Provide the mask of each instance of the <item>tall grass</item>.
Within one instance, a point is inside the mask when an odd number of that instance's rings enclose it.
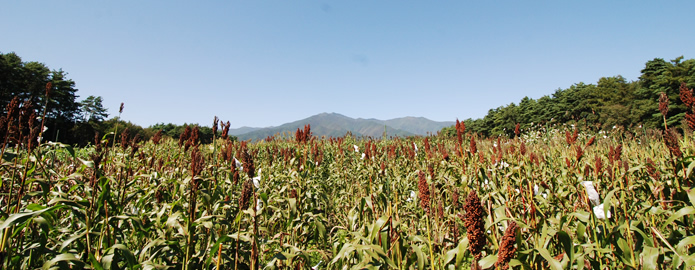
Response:
[[[0,172],[2,179],[0,199],[0,257],[3,269],[224,269],[295,268],[346,269],[350,268],[453,269],[508,267],[515,269],[580,269],[584,268],[685,269],[695,266],[695,191],[689,186],[693,179],[693,139],[672,134],[665,139],[658,132],[619,129],[597,134],[574,132],[570,126],[556,127],[539,126],[520,132],[515,139],[486,139],[463,133],[453,138],[438,136],[383,139],[361,138],[318,138],[311,135],[309,126],[290,137],[279,136],[256,142],[235,142],[221,136],[210,145],[198,144],[194,129],[181,141],[165,137],[145,142],[125,138],[120,144],[107,141],[115,136],[97,137],[93,145],[79,149],[58,143],[44,143],[34,149],[6,137]],[[581,182],[591,181],[599,194],[606,219],[598,218]],[[460,203],[459,194],[469,194],[465,203]],[[673,139],[682,155],[674,155]]]

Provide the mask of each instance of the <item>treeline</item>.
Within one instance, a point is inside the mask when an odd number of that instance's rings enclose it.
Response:
[[[74,81],[66,77],[67,73],[61,69],[57,70],[50,70],[45,64],[33,61],[25,62],[14,52],[4,54],[0,52],[0,108],[2,112],[0,118],[6,117],[12,106],[26,107],[33,111],[36,125],[44,124],[45,130],[42,134],[43,141],[58,141],[73,145],[86,145],[93,142],[96,134],[102,136],[115,132],[118,138],[125,129],[131,138],[136,136],[141,140],[147,140],[161,130],[162,135],[178,139],[187,126],[198,128],[200,142],[205,143],[211,142],[213,137],[213,130],[210,126],[163,124],[159,124],[144,128],[133,123],[124,121],[118,117],[108,119],[107,108],[103,108],[103,99],[99,96],[90,96],[80,101]],[[0,135],[11,131],[4,127],[0,127]],[[14,98],[19,101],[11,105]],[[221,131],[217,131],[217,136],[221,135]]]
[[[187,127],[192,129],[197,128],[198,132],[198,141],[204,144],[211,143],[213,139],[213,128],[211,127],[213,123],[209,126],[204,126],[197,124],[186,124],[178,125],[170,123],[166,124],[162,123],[157,124],[144,128],[136,124],[115,117],[110,119],[97,123],[95,128],[92,133],[91,137],[77,143],[77,144],[82,145],[93,142],[95,132],[103,135],[108,134],[117,134],[118,139],[122,132],[126,131],[131,138],[137,136],[140,140],[145,141],[150,139],[157,133],[161,131],[160,135],[164,137],[169,137],[176,140],[184,133]],[[218,129],[215,134],[216,138],[222,137],[222,133],[221,129]],[[229,140],[236,141],[238,137],[232,136],[228,136]],[[109,139],[110,135],[106,138]]]
[[[682,82],[690,89],[695,88],[695,59],[683,60],[682,56],[668,62],[660,58],[656,58],[646,63],[638,80],[629,82],[621,76],[607,77],[600,78],[596,84],[577,83],[566,89],[558,89],[552,94],[536,99],[525,97],[518,104],[514,103],[489,110],[485,117],[478,119],[467,119],[463,121],[467,131],[486,136],[514,136],[516,124],[523,130],[530,128],[533,124],[550,125],[559,123],[574,124],[582,129],[597,130],[618,127],[627,128],[641,126],[647,128],[663,128],[663,119],[659,111],[659,97],[662,92],[668,96],[670,105],[666,121],[669,127],[682,127],[686,107],[679,97],[679,88]],[[442,129],[442,133],[454,136],[456,132],[453,126]]]
[[[75,82],[66,78],[67,73],[62,70],[50,70],[44,64],[37,62],[23,62],[21,58],[13,53],[4,54],[0,53],[0,106],[3,110],[3,116],[9,111],[10,102],[16,97],[23,106],[33,107],[39,120],[43,122],[47,130],[43,133],[43,137],[53,139],[59,137],[71,141],[75,139],[70,135],[76,133],[72,132],[82,117],[81,104],[77,100]],[[95,115],[98,119],[101,115]]]

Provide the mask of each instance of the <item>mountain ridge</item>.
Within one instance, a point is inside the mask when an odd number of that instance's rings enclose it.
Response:
[[[443,122],[434,121],[423,117],[414,117],[410,116],[385,120],[373,119],[353,118],[337,113],[328,113],[324,112],[299,120],[272,127],[259,128],[253,127],[242,127],[235,129],[230,129],[229,134],[236,136],[241,140],[259,140],[267,137],[285,133],[293,134],[298,128],[302,128],[309,123],[313,136],[340,137],[350,133],[354,136],[381,137],[385,131],[388,136],[423,136],[429,133],[435,133],[445,127],[455,124],[449,121]]]

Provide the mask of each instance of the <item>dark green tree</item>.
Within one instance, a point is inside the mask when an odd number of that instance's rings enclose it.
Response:
[[[23,87],[20,79],[24,76],[24,65],[20,57],[13,53],[4,54],[0,53],[0,109],[4,113],[7,105],[14,96],[21,96]]]
[[[22,101],[29,100],[33,103],[38,115],[43,115],[45,109],[46,119],[42,119],[49,130],[42,135],[48,140],[54,140],[58,139],[64,142],[74,143],[75,139],[71,131],[78,119],[80,112],[76,93],[75,82],[66,78],[67,73],[61,70],[50,70],[45,64],[37,62],[23,62],[21,58],[14,53],[0,54],[0,105],[4,113],[6,106],[13,97],[18,96]],[[53,86],[47,91],[46,87],[49,82]]]
[[[637,83],[633,83],[627,82],[625,78],[621,76],[603,77],[597,83],[593,97],[595,98],[599,116],[597,121],[601,123],[603,128],[608,128],[614,126],[629,126],[634,125],[634,121],[637,117],[633,117],[631,108],[637,86]]]
[[[100,122],[108,117],[107,109],[103,107],[103,100],[101,96],[96,97],[91,95],[84,100],[80,102],[82,121],[87,122],[91,121]]]
[[[681,82],[685,82],[689,88],[695,86],[695,59],[691,59],[684,61],[682,56],[667,62],[659,57],[645,63],[645,68],[641,70],[640,83],[641,87],[636,92],[636,97],[637,101],[634,104],[633,113],[639,114],[637,118],[648,127],[654,128],[663,126],[662,119],[658,109],[658,99],[661,92],[666,93],[669,98],[670,103],[667,121],[668,126],[679,125],[683,118],[686,109],[679,97],[679,87]]]

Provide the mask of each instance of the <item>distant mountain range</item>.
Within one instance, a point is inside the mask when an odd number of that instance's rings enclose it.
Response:
[[[304,119],[274,127],[259,128],[253,127],[243,127],[235,129],[230,129],[229,134],[236,136],[241,140],[252,140],[265,139],[266,137],[287,132],[294,134],[298,128],[302,128],[307,124],[311,124],[311,130],[314,136],[339,137],[345,136],[349,132],[354,136],[382,137],[385,131],[388,136],[399,136],[403,137],[407,136],[424,135],[428,133],[435,133],[445,127],[455,125],[452,121],[439,122],[430,120],[423,117],[406,117],[387,120],[352,118],[336,113],[322,113]]]

